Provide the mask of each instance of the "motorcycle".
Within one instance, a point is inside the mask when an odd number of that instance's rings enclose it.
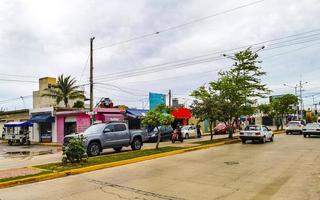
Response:
[[[173,133],[172,134],[171,139],[172,143],[175,143],[176,141],[180,141],[182,144],[183,140],[183,135],[181,131],[181,129],[175,129]]]

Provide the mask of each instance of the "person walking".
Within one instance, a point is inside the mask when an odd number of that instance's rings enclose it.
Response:
[[[201,138],[201,127],[198,123],[196,126],[197,136],[199,138]]]

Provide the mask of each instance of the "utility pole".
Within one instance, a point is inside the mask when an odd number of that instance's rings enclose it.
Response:
[[[297,83],[295,86],[287,85],[289,84],[285,84],[283,85],[291,88],[294,88],[296,98],[297,97],[298,97],[297,91],[298,87]],[[299,105],[297,105],[296,109],[297,107],[296,112],[297,118],[299,118]]]
[[[302,93],[302,89],[303,85],[309,83],[307,82],[302,83],[302,80],[300,80],[299,85],[300,99],[300,118],[302,121],[303,117],[303,104]]]
[[[168,92],[169,100],[169,107],[171,107],[172,98],[171,89],[169,89],[169,94]]]
[[[94,98],[93,97],[93,41],[95,38],[96,37],[92,37],[91,39],[90,37],[90,105],[91,121],[91,125],[93,122],[93,115],[94,117],[93,110],[93,102]]]

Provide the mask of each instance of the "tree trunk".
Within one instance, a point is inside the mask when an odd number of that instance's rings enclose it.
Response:
[[[281,130],[283,130],[283,121],[284,117],[285,116],[281,115],[281,120],[280,118],[281,126]]]
[[[159,147],[159,145],[161,137],[161,133],[157,125],[158,138],[157,139],[156,149],[160,148]]]
[[[228,122],[227,131],[228,131],[228,135],[229,139],[233,138],[233,129],[232,131],[233,122],[231,122],[232,120]]]
[[[212,122],[213,121],[209,120],[209,127],[211,139],[210,139],[212,142],[213,138],[213,133],[212,126]]]

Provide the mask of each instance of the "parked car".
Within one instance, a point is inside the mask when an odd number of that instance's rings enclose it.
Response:
[[[115,122],[111,123],[103,123],[95,124],[89,127],[84,133],[78,134],[72,134],[65,136],[64,141],[64,145],[66,146],[70,140],[70,139],[81,136],[84,136],[85,140],[85,147],[87,148],[87,152],[88,156],[96,156],[100,154],[104,149],[108,148],[112,148],[116,151],[120,151],[124,147],[131,146],[132,150],[140,150],[143,144],[147,139],[147,131],[143,130],[129,130],[126,123],[118,123]]]
[[[195,137],[197,137],[197,133],[196,126],[192,125],[186,125],[188,126],[183,126],[181,130],[183,137],[183,138],[188,139],[191,137],[197,138]]]
[[[218,124],[214,129],[214,134],[227,134],[227,125],[226,127],[225,123],[218,123]],[[233,127],[233,133],[235,132],[236,128],[237,127]]]
[[[303,129],[303,136],[306,137],[308,136],[309,137],[312,135],[320,135],[320,124],[318,123],[310,123],[306,125]]]
[[[274,140],[274,135],[272,131],[267,126],[261,125],[247,125],[244,130],[240,132],[240,138],[242,141],[242,143],[246,143],[247,140],[255,141],[259,141],[260,143],[264,143],[268,140],[271,142],[275,141]]]
[[[158,138],[158,129],[160,130],[161,136],[161,141],[166,140],[170,140],[173,132],[173,128],[170,126],[159,126],[157,130],[157,128],[152,129],[154,130],[148,133],[148,141],[151,142],[156,142]]]
[[[305,124],[303,121],[291,121],[287,124],[286,133],[287,134],[291,134],[295,133],[302,134],[303,130],[303,128]]]

